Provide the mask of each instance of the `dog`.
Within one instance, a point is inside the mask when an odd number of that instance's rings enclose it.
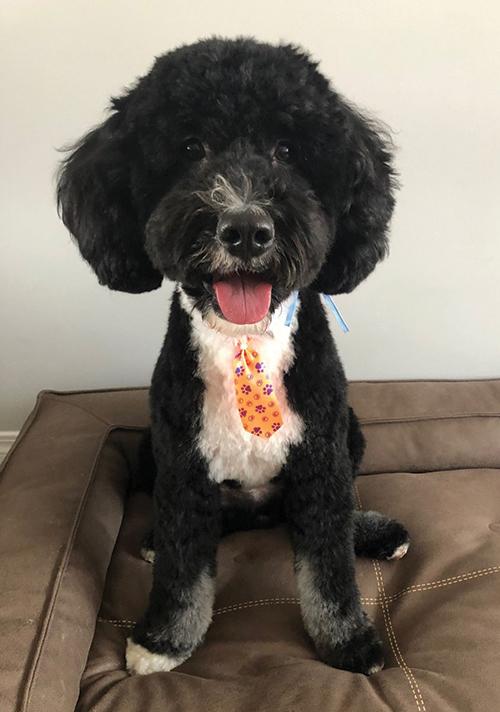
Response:
[[[231,531],[286,523],[290,535],[303,622],[321,660],[332,666],[369,675],[383,668],[383,651],[377,632],[361,607],[354,569],[355,554],[390,560],[405,555],[410,541],[404,526],[376,512],[356,511],[352,486],[364,448],[364,438],[346,397],[346,381],[320,296],[349,292],[368,276],[388,251],[388,227],[393,210],[396,183],[390,137],[377,122],[363,115],[336,92],[306,52],[290,44],[272,45],[246,38],[209,38],[159,56],[150,72],[111,103],[110,117],[80,140],[62,164],[58,182],[58,203],[61,217],[103,286],[134,293],[157,289],[165,278],[176,282],[165,340],[153,375],[150,393],[151,429],[143,448],[151,463],[150,478],[154,492],[154,529],[143,555],[155,564],[149,606],[127,641],[126,661],[130,674],[172,670],[186,660],[201,643],[210,624],[215,591],[217,545],[221,536]]]

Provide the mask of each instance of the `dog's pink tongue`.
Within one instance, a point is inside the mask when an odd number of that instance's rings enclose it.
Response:
[[[217,281],[213,284],[218,304],[224,316],[228,321],[238,324],[252,324],[260,321],[267,315],[270,306],[272,285],[266,282],[261,281],[254,275],[235,274]]]

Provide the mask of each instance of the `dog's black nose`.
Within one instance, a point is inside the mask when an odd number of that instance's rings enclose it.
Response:
[[[262,255],[267,251],[274,241],[274,224],[270,217],[256,210],[247,209],[240,211],[229,211],[220,218],[217,229],[217,237],[231,255],[250,258]]]

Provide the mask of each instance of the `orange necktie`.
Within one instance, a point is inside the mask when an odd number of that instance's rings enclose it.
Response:
[[[269,438],[280,429],[283,423],[281,413],[274,393],[274,389],[266,373],[266,368],[257,351],[252,348],[246,340],[239,343],[239,348],[233,363],[234,380],[237,405],[243,428],[248,432],[259,437]]]

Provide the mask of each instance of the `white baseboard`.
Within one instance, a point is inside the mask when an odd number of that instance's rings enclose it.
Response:
[[[18,434],[18,431],[0,431],[0,463],[4,459],[10,448],[14,442]]]

